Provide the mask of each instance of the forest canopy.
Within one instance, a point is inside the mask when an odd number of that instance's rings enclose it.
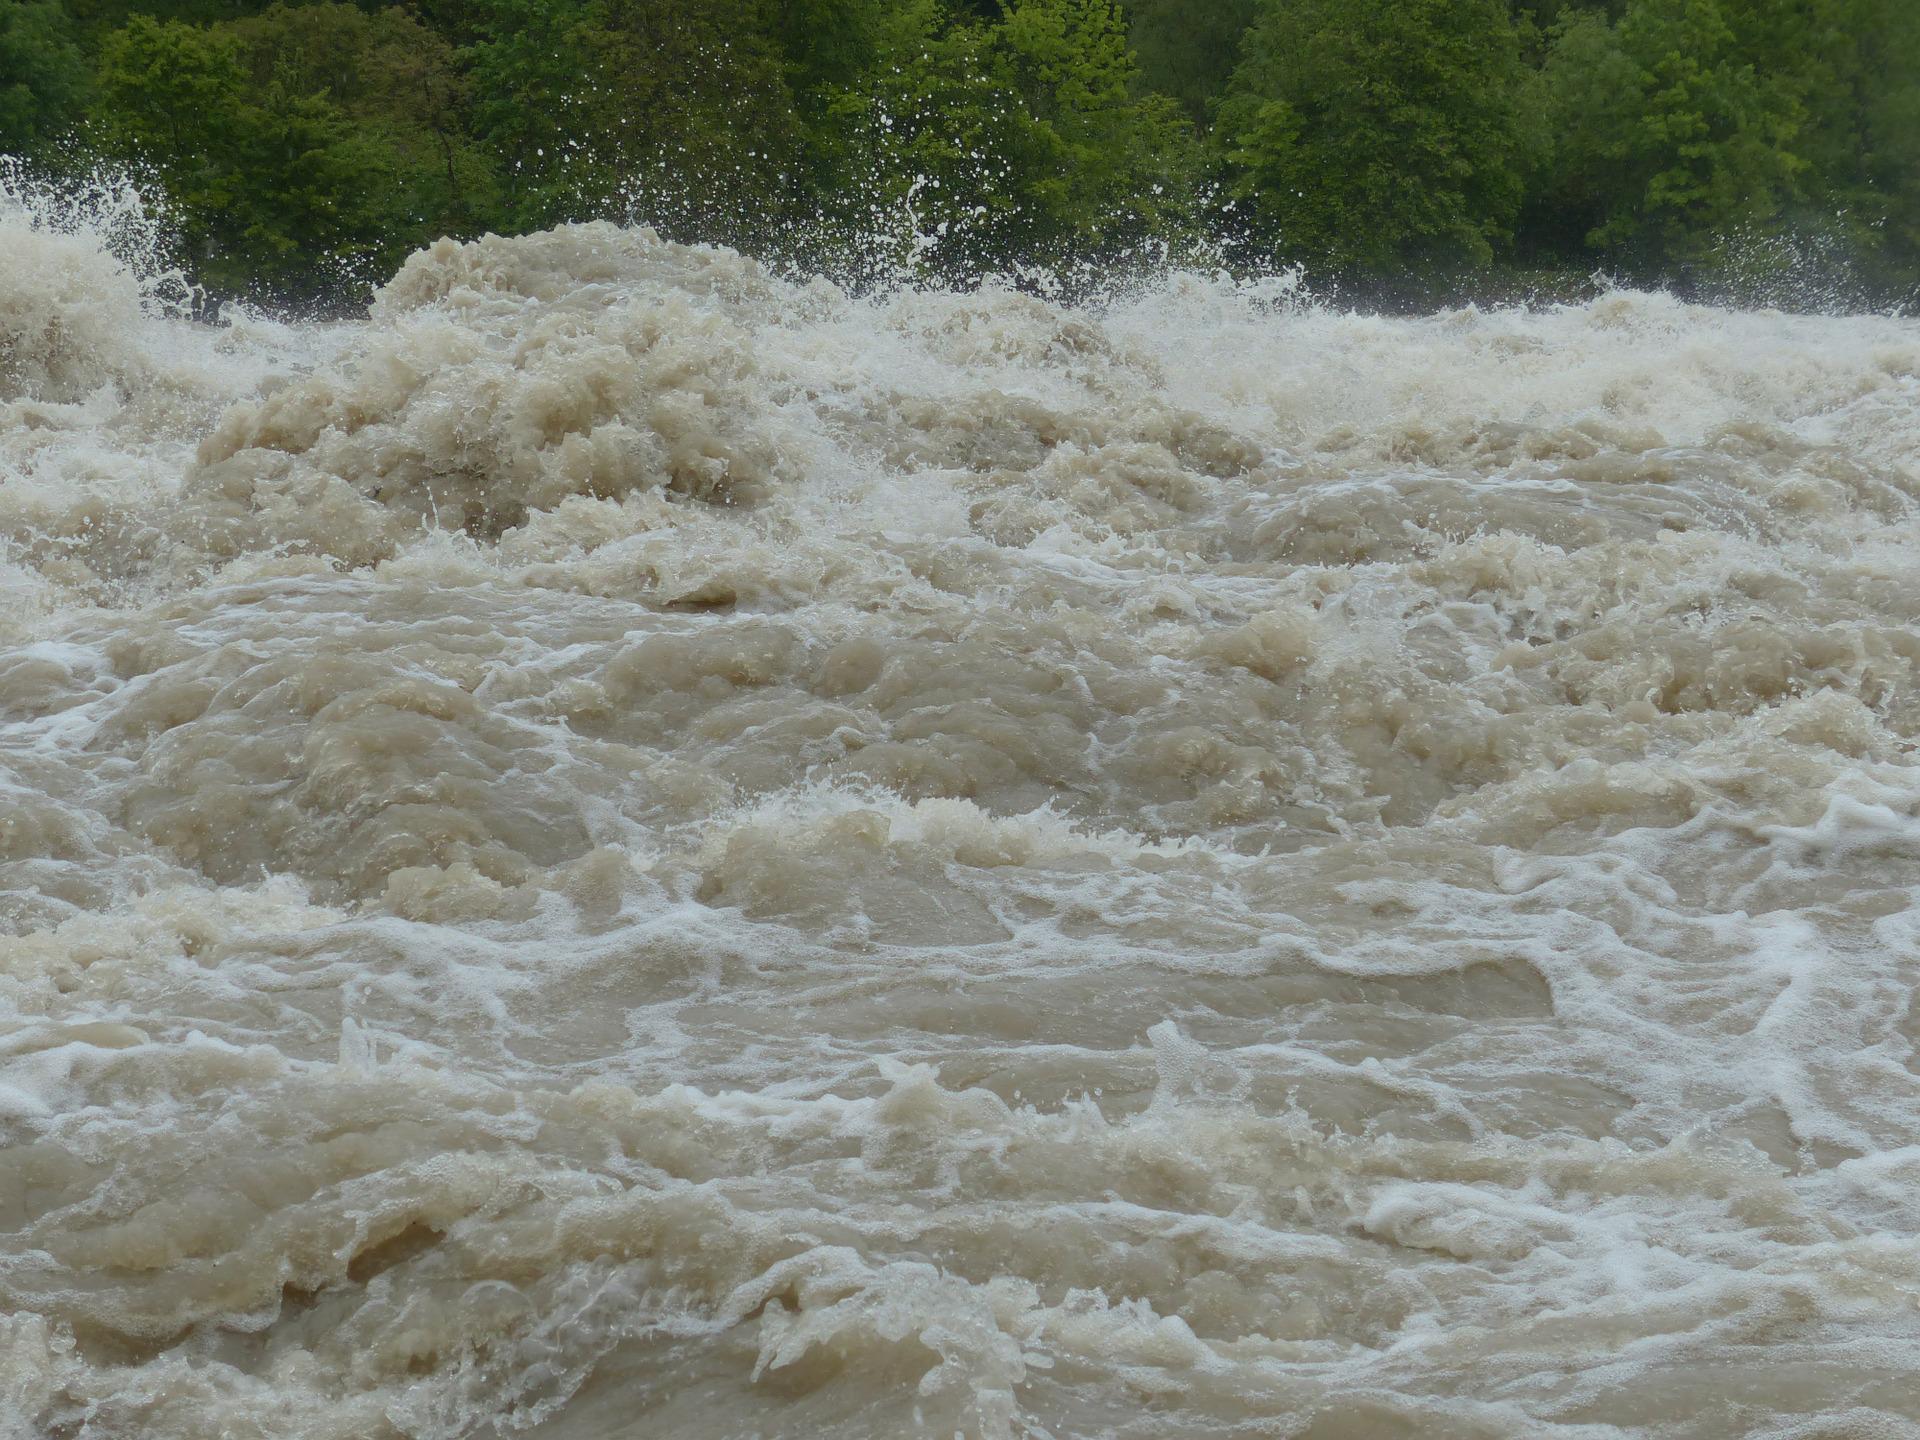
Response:
[[[855,282],[904,265],[933,278],[1181,262],[1306,269],[1316,282],[1409,297],[1596,272],[1677,285],[1838,283],[1874,303],[1910,303],[1920,291],[1920,7],[1907,0],[420,0],[406,5],[234,0],[0,0],[0,150],[52,175],[123,166],[164,189],[186,263],[213,290],[300,301],[342,294],[390,272],[406,252],[438,236],[520,231],[601,215],[789,259]]]

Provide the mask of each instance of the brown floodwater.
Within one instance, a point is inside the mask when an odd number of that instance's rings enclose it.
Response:
[[[190,321],[84,227],[60,231],[12,205],[0,275],[0,1435],[28,1437],[699,1437],[1871,1437],[1920,1435],[1920,322],[1714,310],[1629,291],[1573,306],[1375,318],[1318,305],[1286,286],[1185,275],[1077,307],[997,288],[858,296],[606,224],[421,252],[356,322]]]

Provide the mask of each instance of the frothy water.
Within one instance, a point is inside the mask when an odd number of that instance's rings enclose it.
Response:
[[[1920,323],[1708,310],[1637,292],[1574,307],[1376,319],[1191,274],[1079,308],[994,289],[859,297],[604,224],[416,254],[358,324],[192,323],[85,225],[49,226],[14,204],[0,235],[0,1432],[28,1437],[903,1436],[1887,1436],[1920,1434],[1920,769]]]

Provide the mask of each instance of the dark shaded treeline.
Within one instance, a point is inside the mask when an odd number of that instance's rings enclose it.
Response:
[[[1848,299],[1897,304],[1920,289],[1920,6],[1908,0],[822,0],[422,0],[406,5],[230,0],[0,0],[0,149],[55,171],[130,164],[165,185],[188,262],[212,288],[307,300],[383,276],[427,239],[609,215],[783,256],[854,282],[901,263],[948,280],[1017,266],[1111,266],[1173,258],[1247,265],[1302,262],[1317,279],[1404,300],[1594,270],[1693,286],[1845,286]]]

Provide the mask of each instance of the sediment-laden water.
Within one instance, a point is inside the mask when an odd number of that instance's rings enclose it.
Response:
[[[1661,294],[1615,293],[1581,306],[1376,319],[1194,275],[1079,308],[1000,290],[859,297],[607,225],[422,252],[354,323],[193,325],[88,233],[52,230],[12,207],[0,274],[0,1434],[44,1437],[1168,1437],[1882,1437],[1920,1432],[1920,323],[1694,309]]]

